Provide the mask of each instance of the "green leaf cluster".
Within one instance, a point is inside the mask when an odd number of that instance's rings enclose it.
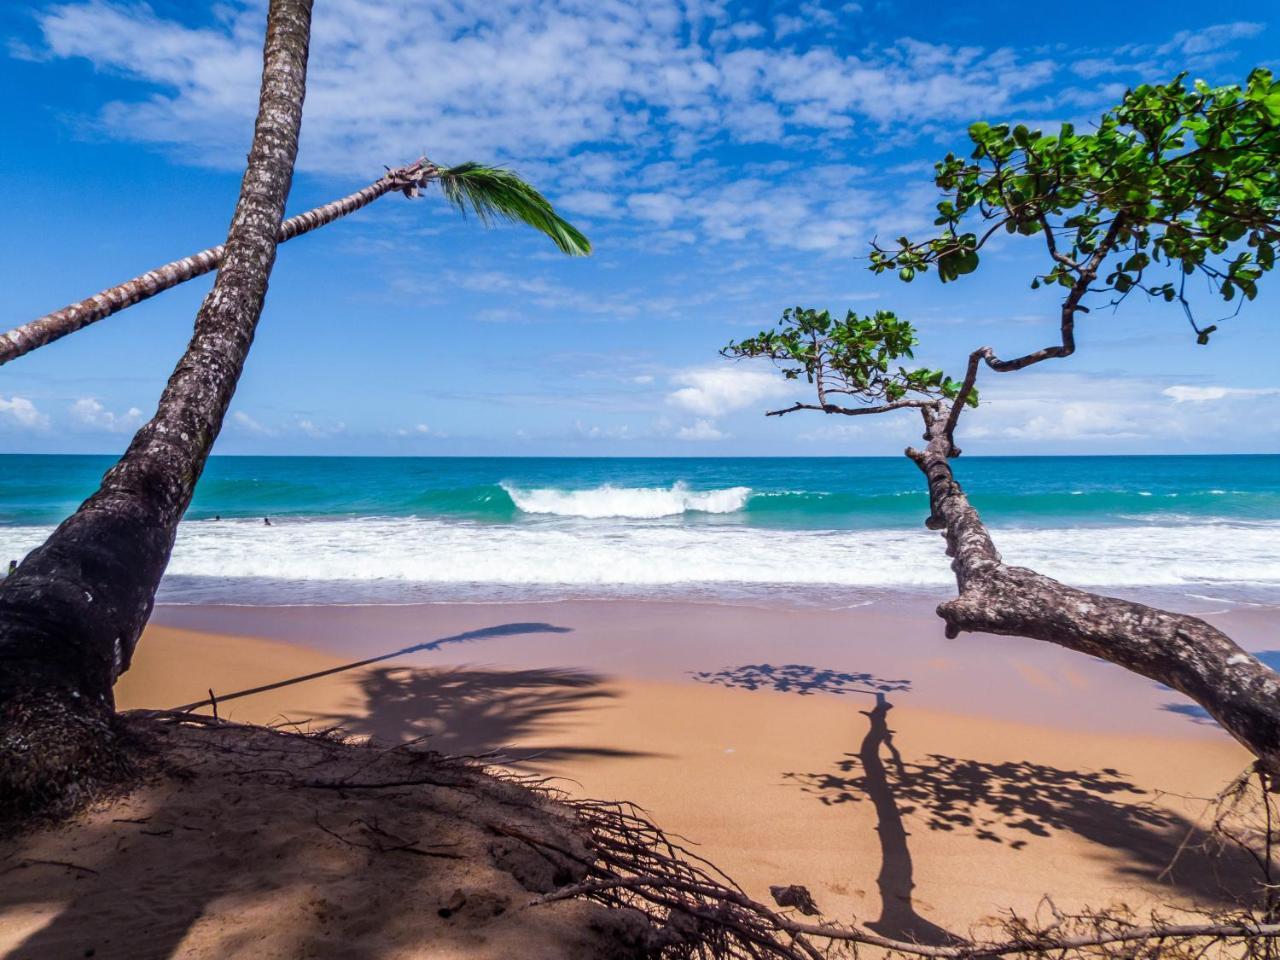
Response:
[[[588,255],[591,251],[590,240],[557,213],[551,203],[534,187],[509,169],[469,162],[449,168],[438,168],[435,178],[447,200],[464,214],[473,213],[484,225],[496,220],[524,223],[548,236],[561,251],[569,255]]]
[[[1280,85],[1265,68],[1251,71],[1245,84],[1210,88],[1200,80],[1188,85],[1184,74],[1164,85],[1143,85],[1127,92],[1121,104],[1104,114],[1095,129],[1080,133],[1067,123],[1051,135],[1020,125],[975,123],[968,129],[973,148],[967,159],[950,154],[936,166],[936,183],[946,195],[937,205],[938,236],[918,243],[901,236],[892,247],[872,246],[871,269],[877,273],[893,270],[906,282],[934,267],[943,283],[976,270],[983,246],[999,232],[1044,238],[1050,263],[1032,279],[1032,287],[1111,292],[1116,303],[1134,290],[1186,305],[1185,278],[1200,274],[1223,300],[1255,298],[1259,279],[1274,267],[1280,236]]]
[[[898,402],[913,395],[920,398],[956,397],[961,385],[939,370],[908,368],[897,361],[912,359],[917,336],[911,324],[887,310],[861,316],[849,310],[843,318],[833,317],[829,311],[797,307],[785,309],[777,326],[739,342],[731,342],[721,353],[732,358],[767,358],[774,361],[788,380],[804,378],[816,387],[822,405],[834,405],[831,395],[848,396],[861,403]],[[971,405],[977,406],[976,392],[968,398]]]

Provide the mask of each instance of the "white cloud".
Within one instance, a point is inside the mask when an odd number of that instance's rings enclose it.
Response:
[[[142,410],[133,406],[123,413],[118,414],[106,409],[101,402],[94,398],[79,398],[70,408],[71,415],[80,423],[92,428],[109,432],[125,432],[136,429],[143,421]]]
[[[261,436],[273,436],[277,432],[258,421],[243,411],[236,411],[231,414],[231,419],[234,425],[248,433]]]
[[[1002,436],[1018,440],[1046,441],[1117,440],[1140,437],[1145,434],[1144,421],[1149,422],[1143,411],[1109,401],[1069,401],[1054,405],[1052,409],[1032,416],[1020,423],[1004,427],[1000,432]]]
[[[1204,69],[1231,57],[1230,46],[1238,41],[1252,38],[1263,32],[1266,25],[1257,22],[1238,21],[1179,31],[1167,42],[1160,44],[1126,44],[1110,50],[1094,52],[1102,55],[1076,57],[1070,68],[1078,75],[1087,78],[1127,73],[1140,75],[1145,79],[1159,81],[1178,71]]]
[[[617,197],[610,193],[599,190],[577,190],[561,194],[558,199],[558,205],[566,210],[593,216],[611,217],[618,216],[620,211]]]
[[[1156,53],[1163,55],[1191,55],[1204,54],[1221,50],[1237,40],[1252,38],[1265,30],[1264,24],[1255,22],[1234,22],[1215,25],[1195,30],[1186,30],[1178,32],[1169,42],[1158,47]]]
[[[447,434],[441,432],[433,429],[426,424],[422,423],[418,423],[410,427],[397,429],[395,432],[397,436],[404,437],[411,437],[409,436],[442,438],[447,437]]]
[[[727,435],[717,428],[710,420],[700,419],[690,425],[679,428],[675,435],[677,439],[685,441],[711,441],[724,439]]]
[[[671,381],[680,388],[668,394],[668,402],[703,417],[715,418],[787,393],[791,389],[776,371],[766,370],[725,363],[720,365],[686,370],[672,376]]]
[[[807,430],[797,435],[797,439],[808,442],[823,442],[847,440],[862,437],[866,432],[866,428],[863,424],[857,423],[842,422],[836,423],[824,424],[816,428]]]
[[[752,142],[849,129],[860,116],[881,125],[909,118],[914,122],[1000,111],[1021,93],[1046,82],[1056,68],[1051,60],[1024,57],[1014,52],[903,41],[852,57],[827,48],[779,50],[769,44],[758,24],[734,23],[726,10],[711,10],[710,22],[677,0],[525,3],[521,0],[458,0],[450,5],[410,0],[389,7],[381,0],[331,0],[316,10],[308,83],[307,118],[299,169],[360,177],[418,155],[429,132],[431,152],[446,160],[473,156],[526,163],[552,162],[582,148],[624,149],[612,164],[662,142],[684,144],[685,152],[718,137]],[[141,140],[175,146],[189,158],[226,167],[240,164],[257,98],[264,3],[248,0],[223,4],[213,24],[195,29],[164,18],[144,4],[83,0],[53,6],[37,14],[48,56],[87,58],[99,67],[161,87],[109,105],[102,116],[104,130]],[[849,3],[834,10],[806,2],[799,11],[804,23],[827,28],[855,12]]]
[[[630,427],[626,425],[609,426],[591,425],[586,424],[579,420],[574,422],[574,433],[579,438],[589,440],[625,440],[632,439],[632,433]]]
[[[1224,24],[1178,34],[1165,44],[1055,53],[898,40],[843,53],[830,46],[830,33],[859,11],[857,4],[807,2],[773,22],[777,36],[793,35],[784,48],[757,23],[737,19],[720,4],[690,6],[679,1],[463,0],[444,5],[422,0],[330,0],[315,12],[300,170],[360,179],[426,150],[441,161],[476,157],[516,165],[575,215],[642,221],[650,243],[684,244],[702,237],[729,243],[757,241],[804,250],[837,250],[877,232],[895,235],[930,220],[902,222],[904,210],[929,211],[928,197],[908,195],[847,171],[836,180],[814,159],[769,173],[700,162],[726,143],[769,143],[793,152],[824,151],[859,127],[875,130],[874,147],[890,147],[952,131],[977,116],[1006,119],[1032,107],[1060,114],[1104,91],[1061,91],[1065,62],[1086,77],[1144,70],[1150,58],[1220,55],[1230,44],[1257,34],[1258,24]],[[106,0],[74,0],[36,12],[47,57],[84,57],[101,69],[144,82],[135,95],[108,103],[97,119],[103,133],[164,146],[193,163],[239,169],[257,105],[263,0],[235,0],[221,5],[213,23],[197,29],[163,18],[146,5]]]
[[[835,10],[829,9],[814,0],[800,4],[795,15],[780,14],[774,18],[774,35],[777,40],[814,28],[823,28],[828,30],[837,26],[842,15],[847,17],[861,12],[861,6],[857,3],[845,3],[838,6]]]
[[[297,430],[303,434],[313,439],[326,439],[345,432],[347,426],[343,422],[321,425],[309,418],[299,418],[295,424]]]
[[[1201,403],[1226,399],[1258,397],[1280,395],[1280,388],[1235,388],[1220,386],[1206,386],[1174,385],[1163,389],[1162,394],[1178,403]]]
[[[1280,430],[1242,428],[1238,409],[1224,400],[1250,398],[1276,407],[1274,413],[1259,417],[1263,424],[1280,419],[1280,390],[1174,385],[1151,378],[1114,377],[1050,371],[1029,371],[1017,374],[987,377],[979,383],[983,402],[977,410],[965,413],[958,436],[961,447],[968,441],[979,441],[985,452],[1041,446],[1064,450],[1089,448],[1121,453],[1137,448],[1153,452],[1180,452],[1189,443],[1213,436],[1220,448],[1250,449]]]
[[[0,417],[9,420],[26,429],[46,429],[49,424],[49,417],[40,411],[29,399],[15,395],[9,398],[0,397]]]
[[[654,223],[661,227],[667,227],[673,223],[681,209],[682,203],[679,197],[669,193],[635,193],[628,198],[628,208],[640,219]]]

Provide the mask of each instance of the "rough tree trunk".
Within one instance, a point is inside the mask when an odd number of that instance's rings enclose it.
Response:
[[[67,807],[96,782],[118,773],[127,762],[115,726],[112,686],[128,665],[171,551],[178,524],[187,507],[235,389],[261,313],[294,164],[304,96],[312,0],[270,0],[260,103],[251,151],[217,280],[196,317],[193,337],[168,382],[153,418],[138,432],[121,460],[106,474],[99,489],[0,585],[0,812],[10,815]]]
[[[1004,564],[983,522],[954,477],[948,458],[954,454],[944,408],[924,409],[926,448],[905,451],[927,476],[931,503],[930,528],[943,531],[960,596],[937,607],[950,638],[962,632],[983,632],[1039,639],[1107,660],[1177,690],[1199,703],[1274,775],[1280,774],[1280,676],[1204,620],[1076,589],[1028,569]]]
[[[164,291],[212,271],[221,263],[227,245],[222,244],[169,263],[82,300],[0,334],[0,366]],[[284,243],[359,210],[391,191],[412,191],[435,169],[423,159],[407,166],[393,170],[361,190],[286,220],[278,227],[277,242]]]

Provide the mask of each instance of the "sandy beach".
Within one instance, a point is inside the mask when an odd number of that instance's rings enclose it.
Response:
[[[888,935],[938,941],[1004,909],[1033,912],[1045,893],[1063,907],[1169,901],[1213,906],[1231,893],[1235,863],[1205,861],[1194,848],[1204,801],[1248,763],[1247,753],[1173,694],[1120,669],[1032,641],[992,637],[945,638],[923,599],[892,607],[830,611],[701,604],[616,601],[356,607],[161,607],[117,691],[120,708],[169,707],[401,651],[387,660],[219,704],[220,715],[244,721],[342,727],[353,734],[393,743],[421,737],[439,751],[483,756],[531,774],[553,777],[571,795],[633,799],[759,897],[777,883],[805,884],[828,917],[855,917]],[[1215,618],[1248,646],[1261,650],[1274,622],[1246,609]]]

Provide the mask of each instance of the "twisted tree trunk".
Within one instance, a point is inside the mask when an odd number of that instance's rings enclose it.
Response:
[[[4,364],[173,287],[213,271],[221,263],[226,251],[226,244],[220,244],[162,266],[82,300],[0,334],[0,365]],[[284,221],[277,232],[277,243],[284,243],[357,211],[390,192],[398,190],[407,194],[423,186],[437,168],[423,159],[389,172],[380,179],[358,191]]]
[[[930,528],[943,531],[960,595],[936,608],[950,638],[962,632],[985,632],[1043,640],[1112,662],[1181,692],[1200,704],[1273,775],[1280,775],[1280,676],[1204,620],[1076,589],[1031,570],[1004,564],[983,522],[954,477],[949,460],[953,454],[948,413],[941,405],[924,409],[926,448],[905,451],[927,477],[931,504]]]
[[[139,430],[123,457],[105,476],[99,489],[0,585],[0,811],[9,815],[69,805],[94,784],[128,764],[115,725],[112,686],[128,667],[172,548],[178,523],[187,507],[240,377],[263,305],[293,171],[304,98],[312,0],[270,0],[260,102],[251,151],[216,282],[197,314],[193,337],[168,382],[153,418]]]

